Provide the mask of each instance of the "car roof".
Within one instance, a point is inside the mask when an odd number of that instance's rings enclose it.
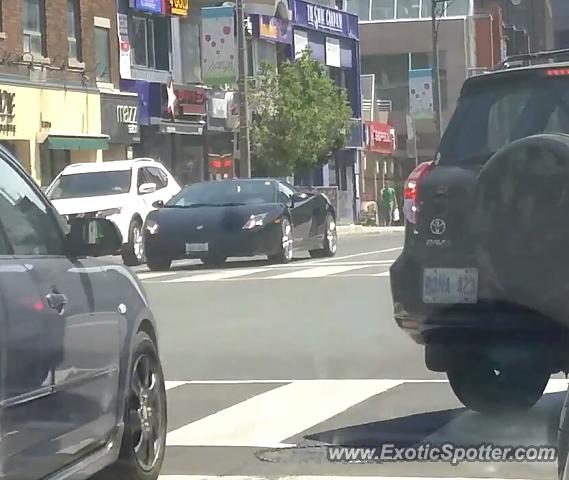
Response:
[[[138,158],[140,159],[128,160],[121,160],[100,162],[80,163],[70,165],[65,168],[62,173],[63,175],[67,175],[83,173],[106,172],[111,171],[126,171],[131,169],[136,166],[160,166],[160,163],[150,158]]]

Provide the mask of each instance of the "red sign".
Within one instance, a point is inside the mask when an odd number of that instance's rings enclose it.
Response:
[[[174,93],[176,97],[174,109],[174,116],[178,119],[183,119],[188,116],[205,116],[207,112],[207,100],[206,91],[203,89],[187,89],[174,87]],[[163,101],[163,106],[162,110],[165,116],[169,116],[167,92]]]
[[[396,140],[395,129],[389,124],[377,122],[365,122],[369,133],[368,150],[371,151],[383,154],[392,155],[396,149]]]

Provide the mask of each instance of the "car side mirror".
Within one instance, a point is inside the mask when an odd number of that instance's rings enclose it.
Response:
[[[297,204],[297,203],[301,203],[307,199],[308,197],[309,196],[305,193],[294,193],[292,197],[292,202],[293,206]]]
[[[100,218],[75,218],[69,221],[69,232],[66,236],[67,241],[68,253],[71,257],[96,257],[108,255],[114,255],[118,253],[122,245],[122,236],[117,226],[109,220]]]
[[[157,189],[157,185],[154,183],[145,183],[139,186],[138,190],[139,194],[147,194],[154,193]]]
[[[158,209],[163,208],[165,204],[163,200],[156,200],[158,201],[153,202],[152,207]]]

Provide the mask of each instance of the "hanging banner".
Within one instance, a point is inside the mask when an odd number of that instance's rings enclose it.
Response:
[[[434,118],[432,83],[432,69],[418,69],[409,71],[409,102],[411,115],[415,120],[430,119]]]
[[[232,84],[236,82],[236,75],[235,60],[236,54],[234,24],[234,8],[229,6],[223,6],[221,7],[205,7],[201,9],[202,23],[202,37],[201,41],[202,49],[202,71],[203,83],[211,85],[217,85]]]
[[[128,15],[119,13],[117,15],[117,29],[119,44],[119,71],[122,79],[131,79],[131,47],[128,32]]]

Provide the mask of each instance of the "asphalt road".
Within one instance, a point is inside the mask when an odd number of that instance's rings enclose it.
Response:
[[[555,445],[556,432],[566,381],[553,379],[540,403],[527,413],[487,417],[464,410],[452,393],[444,376],[430,372],[423,365],[423,351],[401,332],[393,321],[388,269],[391,262],[398,256],[402,243],[401,234],[343,236],[335,259],[314,260],[302,255],[289,266],[272,266],[262,260],[230,261],[224,269],[210,270],[194,262],[177,263],[170,273],[139,272],[160,325],[160,351],[168,382],[169,430],[166,459],[162,472],[164,480],[230,478],[280,478],[290,476],[318,478],[358,477],[555,479],[556,465],[552,462],[463,463],[455,467],[445,463],[396,462],[330,463],[327,458],[327,446],[374,447],[386,442],[408,447],[423,442],[439,443],[450,442],[461,447],[489,443],[497,445]]]

